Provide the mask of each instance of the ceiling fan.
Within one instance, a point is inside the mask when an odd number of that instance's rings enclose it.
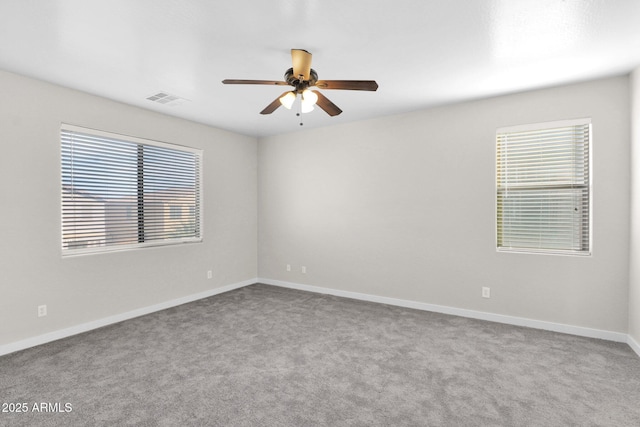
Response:
[[[313,106],[317,105],[332,117],[338,115],[343,111],[317,90],[309,89],[313,87],[334,90],[353,90],[376,91],[379,85],[373,80],[319,80],[316,71],[311,68],[312,54],[302,49],[291,49],[292,63],[293,67],[288,69],[284,76],[284,81],[226,79],[221,82],[225,84],[255,84],[266,85],[293,86],[293,90],[284,93],[265,108],[259,113],[264,115],[273,113],[281,105],[290,110],[299,93],[301,96],[301,113],[313,111]]]

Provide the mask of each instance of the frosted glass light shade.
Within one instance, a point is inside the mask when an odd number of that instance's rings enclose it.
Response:
[[[301,112],[304,113],[308,113],[314,110],[314,105],[309,102],[302,100],[301,105]]]
[[[291,109],[294,102],[296,98],[296,94],[292,91],[291,92],[287,92],[286,94],[279,98],[280,103],[286,108]]]
[[[313,111],[315,103],[316,103],[318,98],[316,94],[310,90],[308,88],[302,92],[301,109],[301,113],[307,113]]]
[[[307,89],[302,92],[302,97],[303,101],[310,103],[310,105],[315,105],[318,99],[318,96],[312,91],[308,89]]]

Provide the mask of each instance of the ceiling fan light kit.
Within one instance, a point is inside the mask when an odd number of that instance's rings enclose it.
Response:
[[[271,114],[281,105],[288,109],[291,109],[299,93],[301,100],[301,113],[307,113],[314,109],[315,104],[331,116],[337,116],[343,111],[317,90],[310,90],[311,87],[333,90],[352,90],[377,91],[378,85],[374,80],[319,80],[316,71],[311,68],[312,54],[302,49],[291,49],[293,67],[285,71],[284,81],[254,80],[228,79],[223,80],[222,84],[250,84],[273,85],[288,85],[293,86],[294,90],[285,92],[262,110],[259,114]]]

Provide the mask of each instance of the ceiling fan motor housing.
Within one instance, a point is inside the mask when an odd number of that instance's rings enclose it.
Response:
[[[284,80],[290,85],[296,88],[296,92],[301,92],[309,87],[314,86],[318,80],[318,76],[316,71],[310,68],[310,76],[309,80],[305,81],[300,79],[293,74],[293,68],[289,68],[284,75]]]

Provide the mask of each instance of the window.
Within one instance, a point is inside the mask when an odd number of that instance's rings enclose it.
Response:
[[[87,129],[64,124],[61,129],[62,217],[62,250],[64,255],[127,249],[139,247],[201,241],[201,194],[200,187],[202,154],[201,150]]]
[[[591,250],[590,238],[591,216],[590,147],[591,123],[587,119],[497,129],[497,165],[496,169],[497,187],[496,209],[497,227],[497,247],[499,251],[515,251],[581,255],[589,255]]]

